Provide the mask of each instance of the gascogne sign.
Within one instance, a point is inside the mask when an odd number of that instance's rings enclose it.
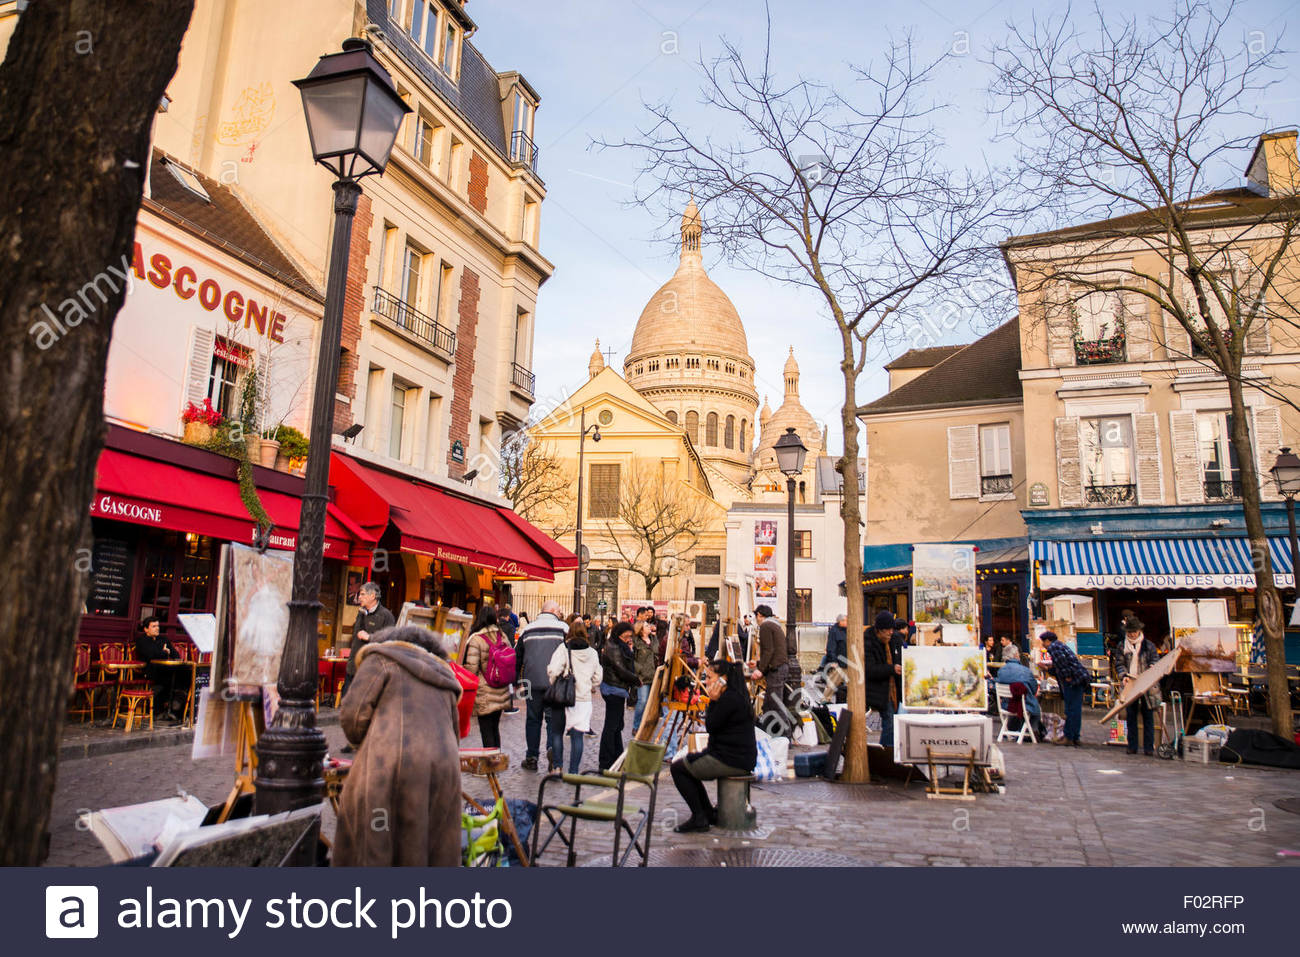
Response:
[[[1040,587],[1044,589],[1092,589],[1115,590],[1162,589],[1255,589],[1257,580],[1253,574],[1174,574],[1078,575],[1040,575]],[[1293,588],[1293,574],[1274,574],[1274,580],[1278,588]]]

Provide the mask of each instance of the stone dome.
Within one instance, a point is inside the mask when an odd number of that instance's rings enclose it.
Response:
[[[813,417],[802,404],[799,397],[799,369],[792,347],[784,367],[785,395],[782,404],[768,416],[760,417],[761,433],[755,460],[765,464],[777,440],[789,428],[793,428],[811,454],[820,450],[823,444],[823,433]],[[764,412],[768,408],[765,401]]]
[[[600,348],[600,341],[597,337],[595,341],[595,348],[589,360],[589,375],[592,379],[605,368],[606,364]]]

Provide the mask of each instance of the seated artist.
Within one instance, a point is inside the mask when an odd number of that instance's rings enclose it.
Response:
[[[1023,709],[1039,739],[1045,738],[1045,730],[1042,721],[1040,704],[1037,697],[1038,683],[1030,670],[1020,659],[1020,654],[1004,646],[1004,663],[997,673],[996,683],[1010,685],[1013,695],[1017,689],[1015,685],[1021,685]],[[1018,726],[1011,729],[1018,730]]]
[[[691,818],[676,827],[676,833],[706,832],[717,820],[716,810],[710,803],[703,781],[751,774],[757,760],[754,717],[741,664],[717,660],[710,663],[705,671],[704,687],[710,701],[705,711],[705,729],[708,734],[708,744],[703,752],[678,756],[671,764],[672,780],[691,811]]]
[[[151,664],[154,660],[169,659],[180,659],[180,655],[168,639],[162,636],[160,620],[157,616],[148,616],[142,624],[142,633],[137,638],[135,644],[136,659],[145,665],[145,676],[151,682],[154,694],[153,705],[154,716],[158,719],[180,721],[183,699],[178,706],[177,676],[179,668]]]

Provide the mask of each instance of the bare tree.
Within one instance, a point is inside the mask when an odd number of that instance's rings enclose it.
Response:
[[[573,505],[573,475],[564,467],[552,446],[529,438],[526,432],[515,432],[501,447],[500,461],[501,494],[512,502],[515,512],[532,523],[550,528],[552,536],[557,538],[573,532],[576,526]]]
[[[655,201],[677,210],[689,190],[701,205],[708,234],[731,261],[766,276],[807,288],[841,343],[843,454],[834,465],[843,477],[844,568],[852,599],[848,602],[850,671],[848,701],[853,718],[846,750],[845,778],[857,782],[868,780],[863,659],[863,603],[857,598],[862,566],[860,526],[858,380],[868,362],[891,340],[922,344],[933,324],[924,317],[944,292],[991,273],[986,229],[1000,213],[1005,183],[986,173],[951,172],[942,164],[937,112],[923,97],[940,63],[920,63],[909,41],[892,44],[870,65],[852,68],[849,80],[836,88],[809,79],[779,79],[771,62],[771,23],[763,56],[751,63],[727,40],[715,60],[701,62],[703,103],[711,111],[708,129],[694,131],[678,121],[671,104],[647,105],[650,122],[635,139],[601,145],[633,149],[644,157],[637,202]]]
[[[994,93],[1016,142],[1031,143],[1028,168],[1038,170],[1037,193],[1058,198],[1058,207],[1094,223],[1006,244],[1022,296],[1039,299],[1049,347],[1072,363],[1073,342],[1097,342],[1098,329],[1080,329],[1080,319],[1103,313],[1116,317],[1102,333],[1102,350],[1127,347],[1129,360],[1156,358],[1161,347],[1169,359],[1202,366],[1225,383],[1231,414],[1231,442],[1240,472],[1240,497],[1255,567],[1258,605],[1267,651],[1271,711],[1275,732],[1289,739],[1292,732],[1284,653],[1282,610],[1261,513],[1263,456],[1281,445],[1280,427],[1257,419],[1254,442],[1246,394],[1255,389],[1294,406],[1295,384],[1260,375],[1258,355],[1270,351],[1270,335],[1279,352],[1296,352],[1296,239],[1300,218],[1293,134],[1290,154],[1263,140],[1246,188],[1215,189],[1231,171],[1225,163],[1245,160],[1263,125],[1252,113],[1277,66],[1277,48],[1248,50],[1229,25],[1235,5],[1176,0],[1166,16],[1145,22],[1096,14],[1096,22],[1081,30],[1066,16],[1014,28],[1008,42],[994,51]],[[1199,462],[1184,465],[1200,483]]]
[[[89,509],[104,432],[102,409],[107,354],[114,319],[122,304],[149,149],[151,120],[176,66],[180,43],[191,13],[192,0],[122,0],[112,3],[72,1],[30,3],[20,16],[0,70],[0,150],[10,171],[0,212],[0,346],[5,358],[0,384],[0,457],[6,472],[0,487],[0,592],[7,602],[0,629],[0,738],[6,745],[6,783],[0,795],[0,865],[36,865],[44,858],[66,694],[71,688],[75,636],[86,590],[90,539]]]
[[[677,574],[687,563],[683,560],[693,551],[709,521],[709,510],[714,507],[706,497],[680,481],[663,479],[657,470],[650,466],[642,466],[631,471],[619,486],[617,509],[619,528],[610,520],[605,523],[607,541],[625,568],[644,579],[646,598],[650,598],[661,581]]]

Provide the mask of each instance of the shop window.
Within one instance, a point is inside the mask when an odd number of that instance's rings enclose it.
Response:
[[[589,483],[591,488],[588,507],[588,518],[597,518],[612,519],[617,518],[619,514],[621,467],[618,463],[596,463],[589,467]]]
[[[795,542],[796,558],[809,559],[813,558],[812,541],[812,534],[811,530],[803,529],[796,529],[794,533],[795,537]]]
[[[96,535],[93,546],[90,590],[86,600],[87,614],[99,616],[127,617],[129,612],[134,566],[134,545],[131,541]]]
[[[1022,633],[1021,622],[1021,588],[1018,583],[1009,582],[1005,583],[995,583],[990,586],[990,630],[984,634],[993,636],[999,640],[1003,635],[1018,639]],[[1077,625],[1079,630],[1085,630],[1082,625]]]
[[[812,590],[805,588],[794,588],[796,624],[810,623],[812,619]]]

